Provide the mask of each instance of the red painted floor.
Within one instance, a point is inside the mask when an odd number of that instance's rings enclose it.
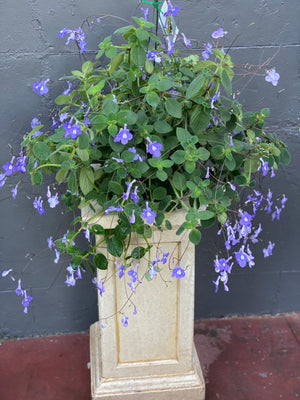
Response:
[[[225,400],[284,400],[300,399],[300,314],[289,314],[272,317],[251,317],[196,321],[195,326],[195,341],[206,382],[206,400],[220,399]],[[7,341],[0,346],[0,400],[90,400],[90,379],[88,366],[89,358],[89,333],[76,334]]]

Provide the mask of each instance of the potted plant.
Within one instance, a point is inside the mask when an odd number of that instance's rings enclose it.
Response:
[[[289,164],[290,157],[285,145],[275,134],[264,131],[264,121],[270,112],[266,108],[257,112],[245,112],[232,90],[234,66],[228,51],[220,47],[221,38],[228,33],[221,28],[212,33],[213,43],[205,43],[202,55],[192,54],[190,40],[176,28],[175,19],[180,8],[167,0],[160,9],[160,2],[144,1],[153,5],[154,24],[150,21],[148,8],[143,10],[144,17],[133,17],[134,23],[113,32],[123,38],[121,45],[114,45],[111,35],[100,42],[96,62],[88,61],[65,78],[68,87],[55,101],[60,108],[51,130],[43,132],[43,125],[35,118],[32,122],[32,130],[24,136],[21,153],[3,166],[5,172],[0,175],[0,187],[16,171],[30,174],[33,185],[42,185],[44,174],[54,174],[64,193],[61,199],[49,185],[46,194],[49,206],[53,208],[61,201],[71,210],[78,211],[71,228],[61,239],[48,238],[48,247],[55,252],[55,263],[64,252],[71,256],[66,282],[67,286],[74,286],[84,270],[91,269],[99,296],[99,321],[91,329],[92,398],[181,398],[183,389],[190,400],[204,398],[204,383],[193,341],[194,245],[199,244],[203,230],[217,223],[224,235],[227,256],[217,256],[214,262],[217,277],[214,283],[217,291],[220,284],[228,291],[228,278],[234,264],[250,268],[255,264],[250,245],[257,242],[261,227],[253,224],[257,213],[262,208],[278,220],[287,198],[283,195],[278,205],[273,204],[271,191],[264,193],[256,188],[256,175],[274,177],[279,163]],[[86,46],[84,31],[80,28],[73,30],[65,28],[59,32],[59,37],[67,37],[67,44],[74,41],[82,54]],[[47,94],[49,78],[33,84],[33,90],[40,95]],[[32,299],[18,282],[17,294],[22,296],[25,313]],[[265,75],[265,80],[276,86],[280,76],[272,67]],[[43,200],[40,195],[32,203],[41,216],[44,212]],[[84,250],[76,246],[76,238],[83,233],[88,244]],[[263,250],[266,257],[272,254],[273,242]],[[242,205],[240,192],[248,190],[246,200]],[[91,25],[100,19],[86,20]],[[17,195],[17,186],[13,191],[13,197]],[[184,50],[182,55],[176,46]],[[3,271],[4,277],[11,271]]]

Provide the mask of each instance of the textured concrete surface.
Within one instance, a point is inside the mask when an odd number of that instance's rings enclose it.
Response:
[[[202,241],[197,249],[196,288],[196,317],[215,317],[233,314],[272,313],[300,310],[299,241],[298,237],[299,213],[297,209],[299,194],[299,80],[297,81],[300,42],[298,24],[300,5],[299,0],[254,0],[250,1],[192,0],[174,0],[174,4],[182,6],[177,25],[189,37],[198,41],[193,42],[196,52],[200,53],[204,43],[210,40],[210,33],[221,26],[229,32],[222,42],[226,46],[231,46],[230,52],[236,64],[260,64],[273,57],[269,65],[261,70],[257,76],[238,76],[234,87],[240,89],[240,98],[248,111],[270,106],[271,113],[268,125],[286,139],[293,157],[291,167],[279,169],[277,181],[270,182],[274,191],[279,195],[284,192],[289,200],[280,222],[271,223],[269,219],[264,220],[263,239],[276,241],[273,258],[267,260],[258,254],[255,267],[252,271],[236,270],[230,280],[230,292],[215,295],[212,280],[216,278],[213,269],[213,258],[217,250],[224,247],[216,238],[215,230],[204,232]],[[19,152],[19,144],[24,133],[29,131],[32,118],[37,117],[48,127],[51,123],[51,117],[56,109],[53,100],[65,87],[62,82],[57,82],[58,78],[79,67],[85,57],[79,57],[74,45],[65,46],[65,40],[57,37],[58,31],[64,27],[77,28],[86,16],[103,13],[118,15],[130,21],[130,15],[142,15],[138,9],[138,0],[85,1],[71,0],[23,0],[0,1],[0,30],[2,39],[0,49],[0,104],[1,131],[0,138],[0,166],[10,160],[11,155]],[[64,286],[66,259],[57,266],[47,248],[46,240],[51,234],[56,238],[66,232],[71,217],[56,214],[56,210],[49,210],[41,217],[33,210],[31,202],[36,195],[46,195],[46,185],[33,190],[28,180],[21,179],[18,197],[12,202],[11,190],[18,181],[19,177],[7,184],[0,192],[0,269],[13,268],[17,277],[21,276],[29,294],[34,297],[29,314],[24,316],[20,300],[14,293],[15,285],[9,280],[0,279],[0,299],[2,306],[0,312],[0,336],[23,336],[85,330],[97,319],[96,292],[91,288],[90,279],[86,274],[84,283],[72,289]],[[93,59],[99,41],[124,23],[119,20],[104,19],[102,23],[91,30],[87,29],[87,57]],[[32,82],[51,77],[50,94],[40,99],[32,90]],[[282,76],[276,88],[264,82],[265,69],[275,67]],[[237,65],[237,72],[244,74],[245,68],[241,70]]]
[[[300,350],[300,314],[241,318],[216,319],[197,321],[195,325],[195,343],[206,381],[206,400],[282,400],[292,400],[300,398],[300,372],[299,368]],[[89,334],[85,333],[4,341],[0,347],[0,400],[28,399],[33,400],[90,400],[89,345]]]

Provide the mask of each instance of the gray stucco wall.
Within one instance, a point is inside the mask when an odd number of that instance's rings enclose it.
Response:
[[[231,50],[232,59],[238,64],[261,64],[269,58],[275,56],[270,65],[275,67],[282,77],[276,88],[264,82],[263,77],[237,77],[236,84],[241,90],[240,97],[246,108],[255,111],[268,106],[272,112],[267,124],[271,129],[277,131],[288,144],[293,158],[290,167],[280,168],[276,179],[270,182],[273,191],[279,195],[285,193],[289,200],[280,222],[272,222],[265,217],[263,237],[276,242],[273,258],[265,259],[258,254],[256,258],[256,267],[252,270],[235,270],[230,279],[230,292],[215,294],[212,282],[215,277],[213,266],[214,253],[222,246],[214,228],[206,233],[197,249],[196,284],[196,318],[216,317],[233,314],[255,314],[300,311],[299,220],[298,204],[299,198],[299,78],[297,82],[300,43],[298,18],[300,11],[299,0],[254,0],[250,1],[184,0],[173,3],[182,7],[178,23],[187,36],[199,40],[199,52],[202,44],[210,40],[210,33],[221,26],[230,32],[224,41],[224,45],[230,45],[236,39]],[[36,117],[50,125],[49,110],[53,108],[52,100],[61,92],[63,85],[51,84],[49,96],[40,98],[31,91],[33,82],[50,77],[53,81],[79,67],[83,59],[79,58],[75,46],[64,46],[65,40],[56,38],[58,31],[66,26],[72,28],[78,27],[86,16],[105,13],[121,16],[129,20],[131,15],[139,15],[138,0],[85,1],[73,0],[16,0],[6,1],[0,0],[0,28],[1,36],[0,55],[1,115],[0,160],[1,165],[10,160],[11,154],[19,152],[19,144],[24,133],[29,131],[31,118]],[[20,336],[85,330],[97,319],[96,295],[87,277],[74,288],[65,288],[65,262],[53,264],[53,255],[47,248],[46,238],[52,233],[55,238],[66,232],[71,216],[52,210],[40,217],[32,207],[32,200],[37,195],[45,193],[46,187],[32,189],[30,182],[22,180],[16,200],[12,199],[10,191],[16,182],[10,181],[0,192],[0,264],[1,270],[13,267],[16,277],[22,274],[23,284],[34,298],[28,315],[24,315],[20,300],[14,292],[15,284],[8,278],[0,278],[0,336]],[[89,50],[96,48],[98,42],[112,30],[122,26],[122,22],[115,20],[105,20],[87,34]],[[87,56],[93,60],[94,53],[90,50]]]

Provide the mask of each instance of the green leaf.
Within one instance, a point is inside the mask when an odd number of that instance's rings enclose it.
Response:
[[[233,157],[230,159],[226,158],[225,160],[225,164],[226,168],[230,171],[233,171],[236,167],[236,163],[234,158]]]
[[[205,148],[204,147],[200,147],[199,149],[198,147],[197,153],[200,160],[204,161],[208,160],[210,156],[210,152]]]
[[[166,110],[168,113],[170,115],[176,118],[181,118],[182,116],[182,104],[177,101],[177,100],[170,98],[168,98],[165,104]]]
[[[156,187],[153,192],[153,196],[154,200],[158,200],[158,201],[163,199],[167,195],[167,191],[164,187],[158,186],[160,187]]]
[[[118,29],[115,32],[114,30],[114,34],[122,34],[132,31],[130,30],[135,30],[135,27],[133,25],[129,25],[129,26],[122,27]]]
[[[176,189],[183,191],[186,187],[186,180],[184,176],[184,175],[179,172],[175,172],[173,179],[173,183]]]
[[[123,252],[123,245],[122,241],[117,238],[114,235],[108,242],[107,248],[109,253],[114,256],[117,257],[121,257],[121,256]]]
[[[145,68],[147,73],[152,74],[154,67],[152,61],[147,59],[145,63]]]
[[[36,142],[33,147],[33,152],[36,157],[41,160],[47,160],[51,152],[49,147],[48,147],[46,143],[42,142]]]
[[[111,60],[109,64],[109,71],[110,75],[118,68],[123,61],[124,60],[125,52],[121,52],[117,54],[111,59]]]
[[[60,95],[55,99],[55,103],[58,105],[62,105],[69,104],[71,101],[71,99],[69,95]]]
[[[170,158],[177,164],[179,165],[185,162],[186,156],[186,154],[184,150],[177,150]]]
[[[156,120],[154,124],[154,129],[157,133],[161,133],[162,134],[171,132],[173,130],[172,126],[165,121],[161,120]]]
[[[239,175],[234,178],[236,183],[241,186],[243,186],[247,184],[247,179],[245,175]]]
[[[195,229],[192,230],[189,234],[189,239],[193,244],[198,245],[200,243],[201,237],[201,232],[195,228]]]
[[[161,181],[166,181],[168,178],[168,176],[166,172],[162,170],[158,170],[156,173],[157,178]]]
[[[119,183],[115,181],[110,181],[108,185],[110,190],[114,193],[120,196],[121,195],[123,194],[124,190],[123,186]]]
[[[65,179],[69,171],[66,169],[60,169],[57,173],[55,178],[57,182],[63,182]]]
[[[146,53],[144,49],[140,44],[136,43],[131,49],[130,54],[131,59],[134,64],[139,67],[141,67],[145,65],[146,57]]]
[[[228,96],[230,96],[232,92],[232,88],[231,81],[227,72],[225,69],[223,69],[221,75],[221,81],[224,88]]]
[[[196,167],[196,163],[193,161],[186,161],[185,165],[184,166],[185,170],[190,174],[194,171]]]
[[[80,188],[83,194],[85,195],[90,192],[93,188],[94,179],[94,175],[93,171],[90,170],[85,167],[80,170],[79,181]]]
[[[207,220],[213,218],[215,215],[215,213],[211,211],[207,210],[202,210],[204,211],[198,211],[198,213],[197,214],[200,220]]]
[[[191,128],[195,134],[199,134],[204,131],[207,127],[209,123],[211,118],[210,113],[205,112],[202,107],[201,105],[195,107],[191,114],[190,123]]]
[[[108,262],[107,258],[101,253],[99,253],[94,256],[94,263],[97,268],[101,270],[106,270],[108,266]]]
[[[88,148],[89,144],[89,138],[87,134],[86,133],[82,133],[79,137],[79,142],[78,140],[79,147],[82,151],[83,150],[87,148]]]
[[[152,91],[148,93],[146,97],[146,100],[149,105],[155,108],[158,106],[160,100],[159,97],[156,92]]]
[[[191,82],[187,89],[186,96],[187,99],[191,99],[195,97],[200,94],[201,90],[205,80],[205,78],[203,75],[199,75]]]
[[[178,127],[176,130],[176,135],[180,143],[188,141],[192,138],[192,135],[186,130],[182,128]]]
[[[122,152],[121,157],[125,163],[131,163],[133,160],[136,154],[131,151],[126,150]]]
[[[154,24],[152,22],[148,21],[147,22],[144,18],[140,18],[133,16],[132,18],[134,19],[137,24],[143,27],[150,28],[154,27]]]
[[[89,160],[89,154],[87,150],[86,149],[82,150],[79,147],[78,149],[77,147],[76,152],[80,159],[84,162]]]
[[[291,159],[290,153],[289,153],[287,149],[283,148],[284,149],[280,149],[280,156],[279,158],[280,162],[284,164],[284,165],[288,165],[290,163]]]
[[[32,180],[33,184],[38,186],[42,184],[43,178],[42,172],[38,171],[32,176]]]
[[[172,230],[172,226],[169,220],[166,220],[165,223],[165,225],[168,230]]]
[[[71,172],[68,178],[68,188],[72,194],[78,193],[77,192],[77,182],[76,173],[72,171]]]
[[[143,247],[139,246],[139,247],[134,248],[130,256],[131,258],[136,259],[142,259],[140,258],[144,257],[145,253],[146,253],[146,249]]]
[[[91,61],[87,61],[83,63],[82,67],[82,71],[84,75],[86,75],[92,72],[93,70],[93,63]]]
[[[142,28],[137,28],[139,29],[136,29],[135,33],[139,40],[142,41],[147,40],[149,37],[149,33],[147,31]]]
[[[99,235],[104,235],[105,231],[103,227],[101,225],[97,224],[93,224],[90,229],[91,229],[92,232]]]
[[[224,147],[221,145],[217,145],[212,147],[212,152],[214,156],[221,158],[223,158],[225,154],[224,153]]]
[[[107,122],[107,118],[103,115],[99,115],[95,117],[92,117],[90,121],[93,127],[96,129],[102,130],[106,128],[108,123]]]
[[[161,91],[166,91],[170,89],[176,85],[176,82],[172,81],[168,79],[163,79],[156,84],[156,88]]]
[[[76,255],[72,257],[71,262],[71,266],[73,269],[77,269],[78,267],[79,266],[80,266],[82,261],[82,257],[78,255]]]

